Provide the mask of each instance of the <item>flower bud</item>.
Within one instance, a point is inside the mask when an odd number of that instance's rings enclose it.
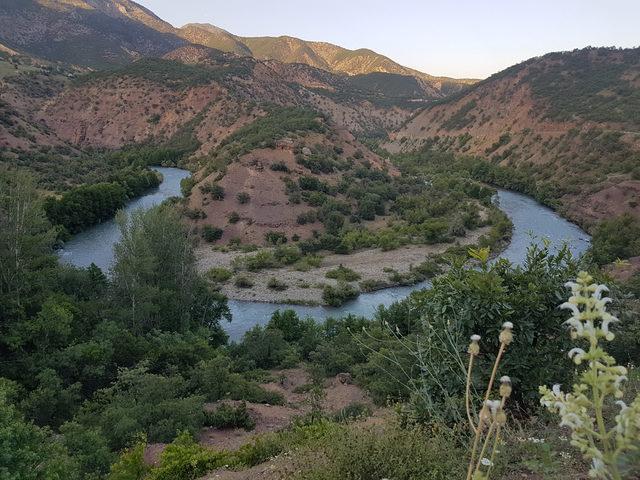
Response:
[[[475,334],[471,336],[471,342],[469,345],[468,349],[468,353],[473,356],[478,355],[480,351],[479,345],[478,343],[481,337]]]
[[[485,401],[480,411],[479,415],[480,423],[483,424],[489,423],[491,419],[491,416],[490,401]]]
[[[512,391],[512,386],[510,377],[506,376],[504,376],[500,378],[501,385],[500,386],[499,393],[501,397],[503,397],[507,398],[511,395]]]
[[[504,412],[503,408],[499,408],[497,412],[496,411],[495,421],[498,426],[503,426],[505,425],[507,421],[507,417],[505,412]]]
[[[500,343],[502,343],[506,345],[509,345],[513,340],[513,332],[512,334],[513,324],[510,322],[504,322],[502,326],[503,330],[500,332],[499,339]]]

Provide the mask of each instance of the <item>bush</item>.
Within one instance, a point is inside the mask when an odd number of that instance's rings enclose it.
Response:
[[[202,185],[199,187],[202,193],[205,194],[210,193],[212,199],[220,201],[224,199],[225,195],[224,189],[221,185],[214,183],[210,183],[208,184]]]
[[[244,275],[237,275],[234,281],[234,285],[239,288],[250,288],[254,286],[254,285],[253,281],[246,276]]]
[[[615,218],[602,221],[597,227],[592,237],[591,250],[594,261],[600,265],[612,262],[617,259],[626,259],[631,257],[640,255],[640,222],[628,213]]]
[[[248,204],[251,198],[249,194],[245,192],[239,192],[236,197],[239,204]]]
[[[271,231],[265,234],[265,239],[267,244],[276,246],[287,243],[287,237],[283,232]]]
[[[230,279],[233,275],[231,271],[225,268],[221,267],[215,267],[208,270],[205,275],[210,280],[217,283],[223,283]]]
[[[337,422],[346,422],[350,421],[364,418],[369,416],[373,413],[371,407],[362,403],[356,402],[350,404],[333,415],[333,420]]]
[[[287,289],[288,285],[274,277],[271,277],[267,283],[267,287],[272,290],[279,291],[283,291]]]
[[[324,285],[322,298],[328,305],[336,307],[343,305],[346,302],[355,298],[359,295],[359,291],[351,285],[343,281],[339,281],[337,286],[328,285]]]
[[[244,401],[235,406],[228,403],[223,403],[214,410],[205,412],[205,425],[212,427],[221,429],[228,428],[241,428],[249,431],[254,429],[256,424],[254,420],[250,415],[247,409],[246,403]]]
[[[295,469],[298,473],[293,475],[292,480],[332,480],[355,479],[414,479],[447,480],[453,478],[464,478],[466,471],[464,460],[467,453],[459,446],[454,436],[445,431],[436,429],[428,431],[417,428],[406,430],[396,427],[387,427],[382,432],[380,428],[358,429],[343,429],[333,434],[319,445],[314,445],[307,455],[301,457]]]
[[[294,270],[306,272],[314,268],[318,268],[321,266],[323,258],[322,256],[318,255],[307,254],[294,264]]]
[[[233,211],[228,216],[228,222],[231,224],[235,224],[239,222],[241,217],[240,216],[237,212]]]
[[[361,277],[358,273],[342,265],[340,265],[336,268],[328,271],[325,275],[326,278],[335,279],[340,281],[349,282],[356,281],[360,279]]]
[[[216,241],[220,239],[223,235],[223,229],[210,225],[204,225],[202,229],[201,235],[204,240],[211,243]]]
[[[281,161],[277,161],[279,162],[275,162],[270,165],[270,169],[273,171],[289,172],[289,169],[285,163]]]

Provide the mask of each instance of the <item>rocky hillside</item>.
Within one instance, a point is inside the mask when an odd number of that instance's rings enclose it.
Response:
[[[269,37],[240,37],[209,24],[187,24],[179,30],[179,35],[191,42],[242,55],[250,55],[261,60],[276,60],[283,63],[300,63],[335,73],[343,73],[349,75],[363,75],[373,73],[386,73],[411,77],[421,83],[429,97],[440,97],[459,91],[477,81],[469,79],[455,79],[444,77],[435,77],[416,70],[400,65],[387,57],[368,49],[350,50],[330,43],[306,41],[291,36]]]
[[[0,4],[0,42],[12,49],[45,59],[98,68],[124,64],[145,56],[158,56],[187,43],[173,33],[173,27],[160,19],[148,10],[129,0],[3,0]]]
[[[617,50],[590,48],[571,52],[555,53],[532,59],[498,73],[474,86],[468,91],[424,108],[393,135],[393,141],[386,147],[392,151],[415,151],[426,147],[485,158],[493,164],[515,169],[537,182],[538,197],[561,208],[566,214],[587,226],[600,219],[626,211],[640,215],[640,49]]]
[[[388,58],[370,50],[362,49],[353,51],[327,43],[305,41],[290,37],[239,37],[210,24],[189,24],[179,29],[164,21],[149,10],[130,0],[4,0],[0,5],[0,44],[3,48],[52,61],[57,61],[99,69],[126,64],[144,57],[158,57],[187,44],[200,45],[241,56],[251,56],[260,60],[276,60],[283,63],[302,63],[331,72],[352,75],[375,73],[388,73],[410,77],[420,86],[420,96],[423,100],[437,98],[456,92],[473,82],[429,75],[400,65]]]

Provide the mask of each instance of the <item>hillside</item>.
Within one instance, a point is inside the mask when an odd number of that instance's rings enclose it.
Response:
[[[274,60],[284,63],[300,63],[335,73],[343,73],[349,75],[359,75],[375,73],[387,73],[413,77],[428,86],[430,96],[440,97],[457,92],[477,81],[470,79],[456,79],[445,77],[437,77],[400,65],[387,57],[369,49],[350,50],[327,42],[312,42],[289,36],[271,37],[241,37],[209,24],[187,24],[179,30],[179,35],[191,42],[242,55],[250,55],[263,60]]]
[[[45,59],[98,68],[124,64],[145,56],[158,56],[187,43],[172,33],[173,28],[139,5],[128,0],[7,0],[0,3],[0,42],[12,49]]]
[[[368,49],[350,50],[327,43],[305,41],[290,37],[239,37],[212,25],[193,23],[178,29],[161,19],[149,10],[130,0],[5,0],[0,5],[0,44],[4,50],[14,51],[44,59],[100,69],[126,64],[144,57],[158,57],[189,43],[200,45],[241,56],[252,56],[259,60],[276,60],[283,63],[302,63],[334,73],[353,75],[376,73],[388,73],[411,77],[421,82],[421,99],[440,98],[463,88],[475,81],[432,76],[400,65],[388,58]]]
[[[409,152],[429,148],[482,157],[494,165],[499,165],[520,173],[522,177],[537,182],[530,192],[587,227],[601,219],[628,211],[640,217],[640,49],[617,50],[588,48],[571,52],[553,53],[521,63],[494,75],[464,92],[425,108],[392,135],[393,141],[387,145],[388,150]]]

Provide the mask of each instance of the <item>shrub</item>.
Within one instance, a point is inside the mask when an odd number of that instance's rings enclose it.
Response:
[[[214,183],[208,183],[199,187],[203,194],[207,194],[207,193],[211,194],[211,199],[220,201],[224,199],[225,195],[224,189],[221,185]]]
[[[307,455],[300,458],[292,480],[332,480],[355,479],[415,479],[446,480],[454,478],[464,478],[465,472],[464,463],[465,453],[457,443],[455,436],[441,429],[425,430],[415,428],[407,430],[397,427],[386,427],[382,432],[380,428],[356,429],[342,429],[335,432],[327,439],[314,446]]]
[[[252,255],[247,255],[236,257],[232,262],[234,268],[243,268],[252,272],[270,268],[278,268],[280,265],[273,252],[266,250],[262,250]]]
[[[267,283],[267,287],[272,290],[279,291],[283,291],[287,289],[288,285],[282,281],[281,281],[274,277],[271,277]]]
[[[314,268],[319,268],[322,263],[323,257],[319,255],[307,254],[294,264],[294,270],[306,272]]]
[[[223,283],[230,279],[233,275],[231,271],[225,268],[221,267],[213,267],[206,272],[206,277],[210,280],[217,283]]]
[[[273,254],[274,258],[282,265],[290,265],[296,262],[301,259],[302,255],[299,248],[296,246],[288,246],[280,245],[274,249]]]
[[[241,428],[249,431],[254,429],[256,424],[254,420],[250,415],[247,409],[246,403],[244,401],[235,406],[228,403],[223,403],[214,410],[205,412],[205,425],[220,429],[229,428]]]
[[[220,239],[223,235],[223,229],[210,225],[204,225],[201,234],[203,239],[208,242],[214,242]]]
[[[249,194],[245,192],[239,192],[236,197],[238,202],[241,204],[248,204],[251,198]]]
[[[335,279],[340,281],[349,282],[356,281],[360,279],[361,277],[358,273],[342,265],[340,265],[334,269],[328,271],[325,275],[326,278]]]
[[[277,161],[279,162],[275,162],[270,165],[270,169],[273,171],[289,172],[289,169],[285,163],[281,161]]]
[[[337,422],[346,422],[367,417],[371,415],[372,413],[371,407],[362,403],[356,402],[348,405],[337,412],[333,416],[333,420]]]
[[[336,307],[343,305],[346,302],[355,298],[359,295],[359,291],[351,285],[340,280],[336,286],[328,285],[324,285],[322,298],[328,305]]]
[[[239,288],[250,288],[254,286],[254,285],[253,281],[246,276],[244,275],[237,275],[234,281],[234,285]]]
[[[231,224],[235,224],[239,222],[240,220],[240,216],[237,212],[233,211],[228,216],[228,222]]]
[[[265,234],[265,239],[267,244],[276,246],[287,243],[287,237],[283,232],[271,231]]]
[[[640,222],[629,214],[625,214],[612,219],[602,221],[597,227],[593,235],[592,240],[591,252],[594,260],[600,265],[612,262],[618,258],[625,259],[635,256],[640,255]]]

